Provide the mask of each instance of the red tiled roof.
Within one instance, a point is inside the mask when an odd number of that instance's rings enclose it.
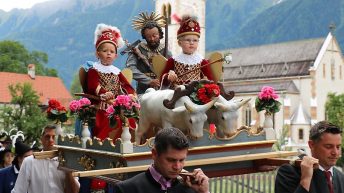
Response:
[[[12,84],[14,85],[18,83],[25,83],[23,82],[31,83],[33,90],[35,90],[37,94],[40,98],[40,102],[43,104],[47,104],[47,102],[51,97],[61,102],[66,107],[72,99],[72,97],[60,78],[56,77],[40,76],[35,75],[35,79],[30,78],[28,74],[23,74],[4,72],[0,72],[0,103],[10,103],[11,99],[11,96],[9,91],[8,86]]]

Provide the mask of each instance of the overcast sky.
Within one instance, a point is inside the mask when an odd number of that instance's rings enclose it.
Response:
[[[47,0],[0,0],[0,9],[4,10],[5,11],[9,11],[14,8],[21,8],[25,9],[26,8],[30,8],[35,4],[40,2],[49,1]]]

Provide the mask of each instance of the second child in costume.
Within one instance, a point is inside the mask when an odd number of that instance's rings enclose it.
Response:
[[[179,30],[177,32],[178,45],[182,48],[182,53],[178,55],[168,59],[166,66],[162,73],[162,83],[164,87],[167,84],[181,85],[186,84],[194,80],[198,80],[206,78],[213,81],[213,76],[210,69],[209,65],[206,64],[210,63],[202,57],[197,51],[199,41],[200,33],[200,26],[196,19],[192,17],[188,16],[184,16],[181,21]]]
[[[109,104],[107,102],[112,99],[121,94],[134,94],[135,92],[130,84],[121,72],[120,69],[112,65],[117,56],[117,50],[123,46],[124,42],[121,36],[119,29],[113,26],[102,24],[98,24],[95,31],[95,41],[96,55],[99,61],[94,63],[92,67],[88,70],[87,77],[87,93],[98,96],[102,99],[99,101],[92,100],[92,104],[97,105],[99,108],[96,115],[96,123],[93,129],[93,136],[102,139],[109,137],[109,133],[115,129],[114,139],[119,138],[122,132],[121,127],[116,128],[109,128],[109,118],[107,117],[106,110]]]

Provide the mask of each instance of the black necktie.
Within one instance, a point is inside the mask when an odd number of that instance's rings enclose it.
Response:
[[[324,171],[327,183],[329,190],[330,193],[334,193],[333,184],[332,183],[331,176],[331,172],[329,171]]]

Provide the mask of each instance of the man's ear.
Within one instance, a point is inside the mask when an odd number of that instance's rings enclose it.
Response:
[[[154,146],[151,150],[152,155],[152,159],[155,160],[158,156],[157,152]]]
[[[311,153],[314,147],[315,142],[311,140],[309,140],[308,143],[308,145],[311,151]]]

